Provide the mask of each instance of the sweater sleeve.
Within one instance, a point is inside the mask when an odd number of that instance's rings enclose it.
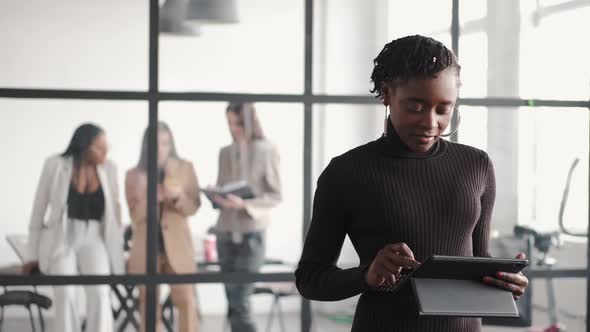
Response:
[[[351,178],[337,169],[337,160],[334,159],[319,177],[314,199],[312,220],[305,241],[301,258],[296,273],[296,285],[302,296],[311,300],[336,301],[358,295],[367,288],[364,279],[365,266],[346,269],[342,269],[336,266],[347,231],[347,226],[354,217],[354,209],[350,197],[354,190],[348,182]]]
[[[480,198],[481,206],[481,210],[479,219],[473,232],[473,252],[474,256],[479,256],[490,257],[491,255],[489,249],[491,229],[491,222],[492,212],[495,200],[496,190],[495,176],[492,162],[487,154],[485,154],[485,170],[486,168],[484,188]]]

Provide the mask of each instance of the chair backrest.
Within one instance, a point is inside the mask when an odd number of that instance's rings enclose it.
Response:
[[[572,236],[582,237],[586,237],[589,235],[586,233],[569,231],[564,224],[564,216],[566,204],[569,197],[569,193],[573,175],[575,169],[579,163],[580,159],[579,158],[575,158],[571,165],[567,176],[566,183],[564,189],[560,206],[559,215],[559,227],[563,233]]]

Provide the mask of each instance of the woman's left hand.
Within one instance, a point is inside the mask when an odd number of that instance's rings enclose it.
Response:
[[[245,204],[244,200],[240,197],[232,194],[229,194],[224,198],[218,195],[214,196],[214,201],[224,209],[228,209],[241,210],[245,208]]]
[[[244,200],[240,197],[232,194],[228,194],[226,198],[226,200],[230,203],[230,207],[237,210],[240,210],[245,208],[245,204]]]
[[[483,281],[488,284],[493,285],[500,288],[506,289],[512,292],[515,300],[517,300],[524,294],[529,282],[527,277],[520,272],[518,273],[498,272],[495,278],[487,276],[483,278]],[[519,253],[516,257],[516,259],[525,259],[526,257],[524,253]]]

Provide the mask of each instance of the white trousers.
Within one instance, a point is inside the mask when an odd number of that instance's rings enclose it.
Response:
[[[56,258],[50,268],[50,275],[108,275],[110,271],[109,258],[102,235],[102,226],[100,222],[92,221],[87,222],[75,220],[68,220],[67,249],[64,254]],[[98,285],[96,286],[83,286],[86,297],[86,332],[113,332],[113,319],[110,298],[110,285]],[[55,311],[55,315],[51,332],[81,332],[82,324],[76,296],[76,286],[54,286],[53,306]]]

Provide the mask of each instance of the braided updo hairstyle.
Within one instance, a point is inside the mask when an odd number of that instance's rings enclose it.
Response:
[[[376,94],[376,98],[383,98],[381,90],[384,83],[396,83],[403,82],[413,79],[426,79],[435,78],[438,73],[449,67],[453,68],[457,76],[457,81],[460,86],[460,81],[459,77],[461,68],[454,53],[440,42],[432,38],[418,35],[414,35],[396,39],[385,45],[383,49],[374,60],[374,68],[371,77],[373,84],[373,88],[369,91]]]

